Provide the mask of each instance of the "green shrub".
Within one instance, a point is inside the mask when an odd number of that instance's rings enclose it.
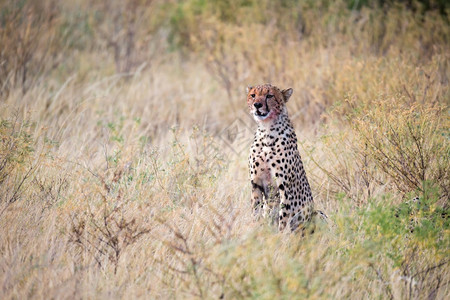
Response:
[[[25,182],[31,175],[34,170],[32,162],[34,147],[34,139],[32,136],[32,124],[26,121],[21,121],[17,116],[10,119],[0,119],[0,202],[2,206],[16,201],[20,198],[22,189],[26,187]]]

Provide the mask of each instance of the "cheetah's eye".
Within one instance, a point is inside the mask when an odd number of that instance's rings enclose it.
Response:
[[[255,94],[253,94],[249,95],[253,98],[255,98]]]
[[[274,95],[267,94],[269,95],[265,96],[269,99],[273,97]]]

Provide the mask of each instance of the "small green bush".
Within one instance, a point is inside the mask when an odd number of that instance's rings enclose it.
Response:
[[[21,190],[25,187],[24,183],[29,177],[33,171],[33,166],[31,162],[35,141],[32,135],[32,124],[26,121],[21,121],[17,116],[10,119],[0,119],[0,203],[2,204],[15,202],[19,199]]]

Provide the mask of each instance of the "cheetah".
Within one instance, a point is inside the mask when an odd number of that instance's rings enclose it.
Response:
[[[297,138],[287,112],[286,104],[293,92],[292,88],[281,90],[277,87],[270,84],[264,84],[247,88],[247,102],[250,113],[258,124],[253,143],[250,150],[249,161],[249,170],[252,189],[251,198],[254,216],[271,217],[278,226],[279,231],[283,231],[289,223],[290,231],[296,230],[301,225],[306,225],[316,215],[323,219],[327,217],[322,212],[314,210],[314,203],[310,187],[297,146]]]

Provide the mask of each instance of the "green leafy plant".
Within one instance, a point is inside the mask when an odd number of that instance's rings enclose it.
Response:
[[[20,197],[22,190],[26,187],[25,182],[28,180],[35,170],[32,160],[34,149],[34,139],[31,134],[32,124],[27,121],[21,121],[17,115],[11,119],[0,119],[0,203],[3,205],[17,201]]]

